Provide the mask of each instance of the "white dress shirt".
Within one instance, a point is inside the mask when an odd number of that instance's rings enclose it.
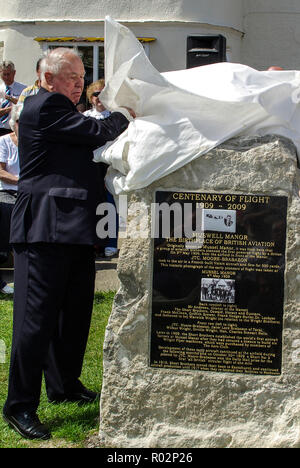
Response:
[[[97,118],[95,119],[101,120],[106,118],[109,117],[111,111],[105,110],[101,112],[97,111],[97,109],[95,108],[93,108],[88,110],[84,112],[83,111],[83,115],[90,117]]]

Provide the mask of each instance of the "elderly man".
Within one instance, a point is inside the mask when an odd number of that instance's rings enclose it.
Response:
[[[12,105],[17,103],[19,97],[22,91],[26,86],[22,84],[15,81],[14,80],[16,72],[13,62],[9,61],[3,61],[0,65],[0,76],[3,81],[3,84],[0,90],[0,136],[4,135],[11,132],[9,121]]]
[[[94,250],[96,223],[96,204],[99,200],[96,165],[92,162],[94,149],[115,138],[128,127],[128,120],[136,115],[129,109],[120,109],[105,120],[98,120],[83,116],[75,107],[81,96],[84,84],[84,66],[79,56],[72,49],[58,48],[51,52],[41,65],[41,87],[37,95],[26,98],[19,123],[19,144],[20,174],[18,198],[13,212],[11,228],[11,240],[14,249],[15,275],[14,327],[8,395],[3,411],[4,419],[25,438],[49,439],[50,432],[39,420],[36,414],[39,403],[42,375],[44,371],[47,394],[50,402],[74,401],[79,402],[93,402],[99,395],[86,389],[79,380],[88,336],[94,295],[95,263]]]

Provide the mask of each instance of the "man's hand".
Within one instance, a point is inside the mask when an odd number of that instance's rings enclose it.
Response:
[[[5,98],[5,99],[9,100],[11,103],[16,104],[18,102],[18,98],[12,97],[14,96],[8,95],[6,93]]]
[[[1,117],[11,112],[12,108],[11,106],[9,107],[5,107],[7,108],[0,109],[0,117]]]
[[[123,106],[127,111],[128,109],[128,111],[133,118],[136,118],[136,113],[131,108],[124,106]]]

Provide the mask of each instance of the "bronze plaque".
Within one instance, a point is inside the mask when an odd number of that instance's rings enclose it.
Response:
[[[156,211],[153,247],[153,279],[150,348],[150,367],[268,375],[280,375],[282,358],[282,335],[287,207],[287,197],[261,195],[157,191],[156,196]]]

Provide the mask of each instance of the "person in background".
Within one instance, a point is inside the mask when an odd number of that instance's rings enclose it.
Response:
[[[22,91],[27,86],[14,80],[16,74],[15,65],[10,61],[3,61],[0,65],[0,77],[3,81],[3,84],[0,89],[0,136],[11,133],[11,129],[9,124],[10,114],[12,107],[12,105],[17,103],[19,97]]]
[[[40,88],[40,83],[41,85],[40,77],[41,71],[40,64],[43,59],[42,57],[37,61],[36,66],[36,71],[37,79],[33,85],[29,86],[22,91],[19,98],[18,102],[23,103],[25,99],[29,96],[37,94]]]
[[[103,105],[100,99],[100,92],[104,89],[105,85],[105,79],[101,79],[94,82],[88,86],[87,91],[87,97],[89,102],[92,107],[88,110],[83,113],[86,116],[93,117],[97,119],[104,119],[108,117],[110,113]],[[105,257],[110,258],[115,257],[118,253],[118,241],[119,219],[117,212],[115,203],[114,198],[110,192],[105,187],[106,193],[107,202],[112,204],[115,208],[116,212],[116,237],[109,238],[104,248],[104,253]],[[98,163],[98,167],[99,165],[102,163]],[[103,171],[102,169],[99,170]]]
[[[132,110],[124,107],[114,112],[106,119],[101,121],[83,116],[76,108],[83,91],[85,70],[81,58],[73,49],[56,48],[42,61],[41,86],[37,95],[26,98],[19,122],[19,150],[20,174],[17,199],[12,215],[10,240],[13,246],[15,271],[14,314],[13,335],[7,400],[3,409],[3,417],[10,426],[25,438],[47,440],[52,436],[47,427],[37,417],[43,373],[49,402],[54,403],[68,402],[89,403],[99,398],[99,394],[86,388],[80,380],[93,307],[95,280],[95,263],[94,246],[96,238],[96,207],[99,202],[99,190],[105,182],[96,179],[93,150],[116,138],[127,129],[129,122],[136,116]]]
[[[12,133],[0,137],[0,248],[2,261],[5,262],[8,258],[11,249],[9,241],[10,235],[10,224],[12,211],[16,200],[18,187],[19,173],[18,142],[18,125],[19,117],[23,107],[23,105],[18,103],[12,107],[10,122]],[[0,291],[4,294],[13,294],[14,290],[0,277]]]
[[[88,101],[92,108],[83,113],[84,115],[89,117],[93,117],[97,119],[102,119],[107,118],[110,114],[109,110],[106,110],[99,98],[101,92],[105,86],[105,82],[104,79],[99,79],[89,85],[86,92]]]
[[[278,66],[270,66],[267,71],[283,71],[283,68]]]

